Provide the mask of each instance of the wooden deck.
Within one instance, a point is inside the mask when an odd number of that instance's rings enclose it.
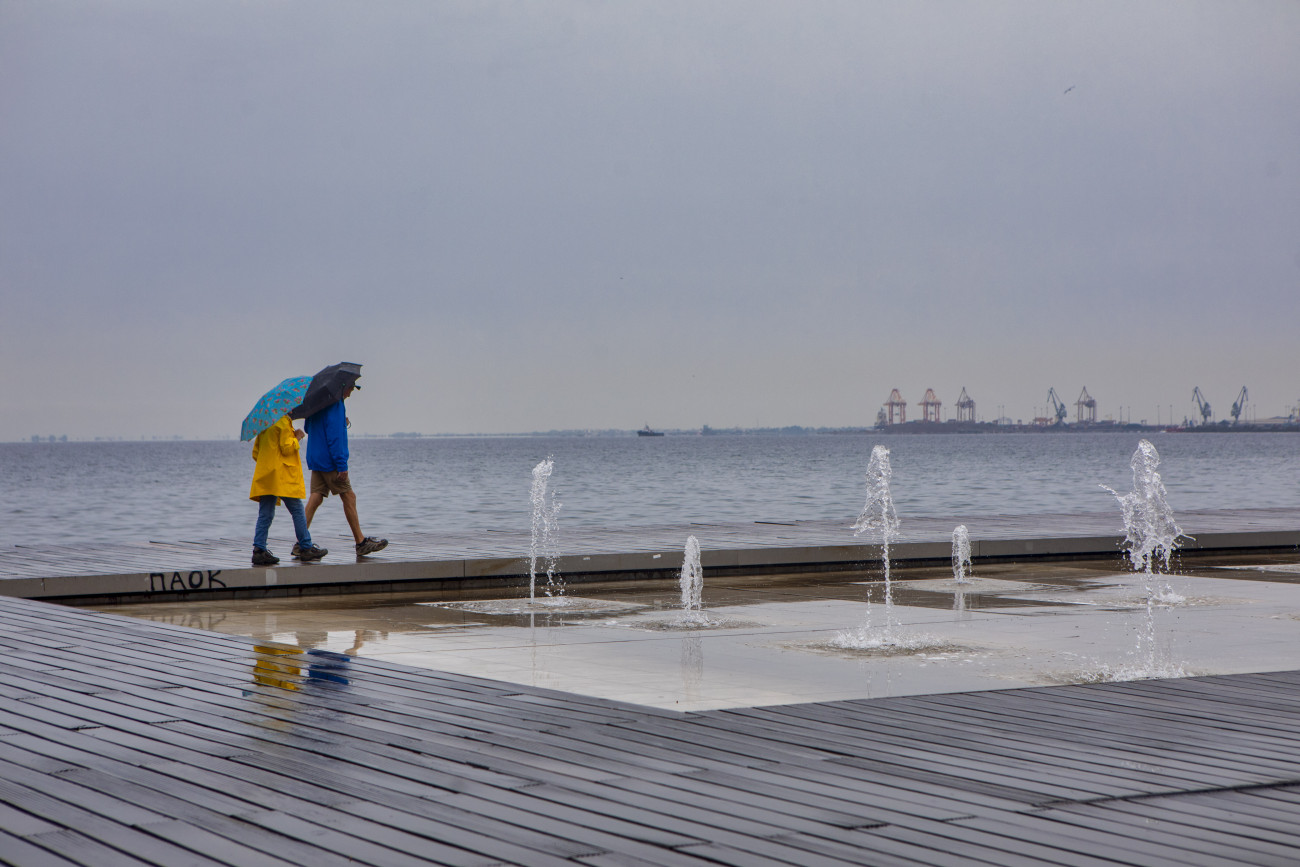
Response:
[[[853,701],[681,714],[324,652],[308,651],[11,597],[0,601],[0,859],[15,865],[495,865],[622,867],[709,865],[1035,865],[1296,864],[1300,851],[1300,671]]]
[[[392,536],[390,546],[375,557],[355,558],[350,537],[316,540],[332,552],[320,563],[300,564],[287,557],[292,540],[272,540],[283,561],[274,568],[250,568],[251,541],[244,539],[125,543],[108,545],[0,548],[0,595],[34,598],[189,595],[238,590],[249,592],[324,585],[374,588],[417,582],[463,585],[527,581],[530,539],[527,531],[486,530],[474,533],[414,533]],[[880,560],[877,539],[854,536],[847,522],[825,521],[692,524],[562,530],[559,567],[568,580],[663,577],[680,568],[686,536],[697,535],[703,549],[703,566],[713,574],[749,570],[798,570],[857,567]],[[1084,515],[1013,515],[907,519],[890,553],[894,561],[945,560],[951,556],[951,533],[958,522],[968,526],[974,559],[1117,556],[1124,529],[1118,510]],[[1178,519],[1190,537],[1183,550],[1285,549],[1300,546],[1300,508],[1181,512]]]

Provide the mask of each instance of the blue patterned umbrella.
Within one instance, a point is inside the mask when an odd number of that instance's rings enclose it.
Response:
[[[300,404],[313,378],[312,376],[299,376],[286,379],[269,391],[258,400],[253,409],[244,420],[241,429],[241,441],[250,441]]]

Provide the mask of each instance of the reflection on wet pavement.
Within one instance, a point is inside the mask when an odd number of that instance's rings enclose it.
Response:
[[[353,656],[321,649],[310,649],[289,645],[259,645],[254,645],[253,681],[261,685],[297,691],[304,681],[323,681],[338,684],[347,684],[346,671]]]
[[[121,605],[99,610],[254,638],[259,644],[249,685],[346,682],[347,660],[360,656],[667,708],[686,710],[1004,688],[1133,676],[1133,651],[1146,604],[1140,575],[1119,571],[1115,563],[977,564],[969,583],[957,584],[947,568],[895,570],[894,611],[905,630],[922,639],[908,652],[834,650],[831,639],[847,630],[869,630],[882,613],[883,587],[874,573],[704,579],[703,611],[714,623],[705,627],[682,624],[679,588],[672,582],[569,586],[570,604],[537,609],[525,605],[526,586],[516,594],[409,592]],[[1154,607],[1161,652],[1190,674],[1300,669],[1300,555],[1237,557],[1181,563],[1183,572],[1169,576],[1170,600]]]

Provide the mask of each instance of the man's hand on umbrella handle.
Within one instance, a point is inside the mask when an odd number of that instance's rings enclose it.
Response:
[[[295,437],[300,441],[306,437],[306,435],[304,431],[300,429],[294,428],[293,431]]]

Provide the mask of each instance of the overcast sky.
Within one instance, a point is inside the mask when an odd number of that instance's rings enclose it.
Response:
[[[1259,418],[1288,412],[1300,398],[1300,2],[862,2],[439,2],[0,0],[0,358],[4,371],[0,441],[38,434],[233,436],[258,395],[281,379],[343,360],[363,362],[363,390],[348,406],[357,431],[501,432],[572,428],[870,424],[895,386],[916,418],[925,388],[934,388],[949,415],[963,386],[985,417],[1031,418],[1053,386],[1070,407],[1086,385],[1104,417],[1190,415],[1197,385],[1223,417],[1244,384]]]

